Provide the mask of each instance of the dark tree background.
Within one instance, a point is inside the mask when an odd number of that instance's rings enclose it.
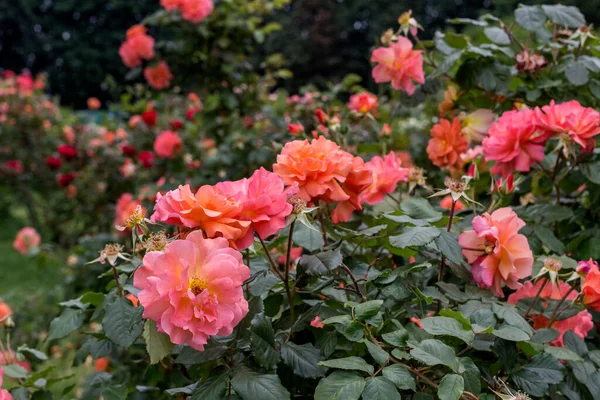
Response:
[[[81,108],[90,95],[105,100],[109,95],[102,87],[102,83],[109,74],[124,84],[126,71],[117,53],[126,29],[160,7],[158,0],[0,0],[0,67],[18,71],[26,67],[33,72],[48,72],[49,92],[60,95],[63,103]],[[475,17],[487,11],[499,16],[510,14],[518,3],[537,4],[545,1],[479,0],[293,0],[291,5],[272,16],[283,25],[283,29],[269,37],[258,51],[259,55],[282,52],[289,63],[288,67],[294,72],[294,78],[283,84],[292,91],[309,82],[319,85],[352,72],[368,78],[370,71],[369,56],[371,48],[385,29],[395,26],[398,15],[411,8],[415,17],[427,29],[423,36],[427,38],[449,18],[462,17]],[[597,22],[600,18],[598,12],[599,0],[562,0],[562,4],[579,6],[590,22]]]

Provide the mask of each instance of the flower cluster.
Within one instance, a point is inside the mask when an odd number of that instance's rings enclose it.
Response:
[[[212,0],[161,0],[161,5],[168,11],[179,10],[183,18],[184,19],[193,23],[199,23],[213,12],[214,5]]]

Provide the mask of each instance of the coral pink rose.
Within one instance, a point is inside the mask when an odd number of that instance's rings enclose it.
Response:
[[[213,12],[214,5],[212,0],[181,0],[180,9],[183,19],[194,23],[198,23],[205,19],[209,15]]]
[[[10,307],[6,303],[1,300],[0,301],[0,326],[2,326],[6,321],[11,314],[12,316],[12,311]]]
[[[197,231],[189,234],[185,240],[176,240],[166,245],[164,252],[153,251],[146,254],[143,260],[143,265],[134,274],[134,285],[141,290],[138,296],[144,310],[143,317],[155,321],[159,331],[166,333],[174,344],[186,344],[197,350],[202,351],[210,336],[228,336],[248,312],[248,304],[243,295],[242,283],[250,277],[249,268],[243,264],[241,253],[229,247],[228,241],[222,238],[212,239],[204,239],[202,232]]]
[[[101,103],[100,100],[94,97],[91,97],[87,99],[87,105],[90,110],[96,110],[100,108],[101,107]]]
[[[331,215],[332,223],[346,222],[350,219],[351,215],[354,210],[362,210],[360,195],[373,183],[373,176],[372,171],[367,168],[362,158],[358,157],[354,157],[352,164],[352,168],[350,172],[347,176],[343,184],[343,189],[349,198],[338,202]]]
[[[423,69],[423,62],[422,51],[413,49],[412,41],[400,35],[397,42],[391,43],[389,47],[380,47],[374,50],[372,54],[371,61],[379,64],[373,68],[372,75],[376,83],[391,82],[394,89],[405,91],[409,96],[414,93],[416,88],[412,81],[422,84],[426,81]]]
[[[230,198],[240,202],[241,206],[240,214],[236,217],[243,221],[252,221],[252,227],[261,238],[267,238],[286,226],[286,217],[291,213],[293,206],[287,202],[289,197],[297,192],[297,186],[291,186],[285,190],[283,182],[278,175],[260,168],[249,178],[232,182],[228,181],[219,183],[215,186]]]
[[[130,68],[134,68],[140,65],[143,60],[151,60],[154,56],[154,46],[155,42],[153,38],[146,34],[146,28],[141,25],[135,25],[127,31],[126,40],[121,46],[119,50],[119,53],[125,65]]]
[[[402,167],[402,161],[394,152],[390,152],[386,157],[374,156],[370,161],[365,164],[366,168],[371,171],[373,179],[372,183],[361,193],[360,200],[363,203],[367,203],[373,205],[383,201],[385,195],[394,192],[399,182],[407,182],[408,178],[408,169]]]
[[[288,124],[288,130],[290,134],[294,136],[299,136],[303,131],[304,133],[304,129],[303,125],[298,123],[299,124]]]
[[[320,316],[316,315],[312,321],[311,319],[310,326],[311,326],[315,328],[320,328],[318,329],[324,328],[324,325]]]
[[[21,255],[26,255],[30,253],[34,250],[38,248],[41,242],[41,238],[37,231],[32,227],[25,227],[20,230],[17,234],[13,244],[14,249],[18,251]]]
[[[472,266],[473,280],[481,286],[490,288],[497,297],[504,297],[502,290],[502,282],[512,289],[519,289],[521,285],[518,280],[530,276],[532,271],[533,257],[526,237],[517,232],[526,225],[511,208],[506,207],[496,210],[492,214],[486,213],[473,219],[472,225],[474,229],[461,233],[458,238],[459,243],[463,248],[462,252]]]
[[[589,271],[586,276],[583,282],[581,292],[584,296],[583,301],[586,306],[591,309],[595,311],[600,311],[600,272],[598,266],[598,264],[592,261],[591,263],[589,262],[585,267],[589,266]]]
[[[168,11],[171,11],[176,9],[180,7],[181,3],[181,0],[160,0],[160,3],[163,8]]]
[[[126,221],[136,210],[138,206],[141,206],[141,202],[135,199],[131,193],[123,193],[119,198],[116,205],[115,218],[113,222],[113,226],[126,226]],[[142,209],[142,215],[146,212]]]
[[[172,158],[176,156],[182,149],[182,141],[180,137],[176,132],[169,131],[165,131],[155,138],[154,145],[153,144],[154,151],[157,155],[163,158]]]
[[[588,311],[584,310],[572,317],[566,319],[554,321],[551,328],[558,330],[559,336],[554,341],[550,342],[551,345],[563,347],[564,345],[563,338],[565,333],[570,330],[583,339],[593,327],[592,316]],[[538,280],[534,286],[530,281],[525,282],[521,288],[508,297],[508,303],[515,304],[521,299],[528,298],[535,298],[543,283],[543,280]],[[570,290],[570,285],[559,280],[556,285],[546,285],[540,294],[540,298],[559,300]],[[549,319],[539,314],[530,314],[533,321],[533,329],[539,329],[548,328]],[[572,300],[577,297],[577,293],[573,291],[567,297],[568,300]],[[546,309],[549,303],[542,302]]]
[[[433,164],[441,168],[446,168],[461,167],[463,163],[460,155],[467,150],[468,145],[466,137],[462,134],[462,130],[460,122],[458,118],[454,118],[452,122],[446,119],[441,119],[439,123],[433,126],[430,132],[431,138],[428,143],[427,150],[428,155]]]
[[[589,107],[582,107],[578,101],[574,100],[567,102],[556,104],[553,99],[549,105],[540,108],[535,109],[538,125],[551,134],[556,134],[561,135],[562,140],[573,141],[585,148],[591,148],[595,147],[595,141],[593,138],[600,133],[600,113]]]
[[[376,111],[379,105],[377,96],[371,93],[365,91],[352,95],[349,100],[347,107],[354,112],[363,114],[372,113]]]
[[[487,135],[483,140],[483,150],[486,161],[496,161],[495,166],[491,168],[491,172],[506,177],[515,171],[528,172],[532,165],[543,160],[544,156],[544,146],[542,142],[545,136],[540,133],[540,129],[537,125],[534,112],[529,109],[506,111],[490,128]]]
[[[144,69],[144,76],[147,81],[151,87],[158,90],[168,88],[173,77],[167,63],[165,61],[161,61],[153,67],[149,66]]]
[[[202,186],[195,194],[191,192],[189,184],[168,192],[164,195],[158,194],[153,214],[151,218],[152,222],[160,222],[190,228],[201,228],[209,238],[223,237],[235,243],[239,249],[244,249],[250,246],[253,241],[251,221],[243,221],[239,219],[242,209],[242,203],[229,197],[219,188],[208,185]]]
[[[448,195],[443,198],[440,202],[440,207],[444,209],[451,209],[453,201],[452,196]],[[460,201],[457,201],[455,205],[455,212],[457,212],[465,209],[466,208],[464,204]]]
[[[354,157],[340,148],[337,144],[321,136],[309,142],[308,140],[288,142],[277,157],[277,163],[273,165],[273,171],[280,176],[286,185],[298,184],[300,197],[307,202],[322,199],[329,203],[335,201],[346,201],[350,197],[345,193],[340,184],[345,181],[352,168]]]

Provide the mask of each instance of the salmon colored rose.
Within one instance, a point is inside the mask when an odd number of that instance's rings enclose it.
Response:
[[[12,316],[12,311],[10,307],[6,303],[1,300],[0,301],[0,326],[2,326],[6,321],[11,314]]]
[[[391,82],[393,89],[405,91],[408,95],[412,95],[416,89],[414,82],[421,84],[425,83],[425,77],[423,69],[423,62],[422,51],[413,49],[412,41],[400,35],[396,42],[391,43],[389,47],[380,47],[374,50],[371,57],[371,62],[377,63],[372,72],[372,76],[377,83]]]
[[[242,261],[241,253],[229,247],[229,243],[225,238],[205,239],[200,231],[189,233],[185,240],[176,240],[166,245],[164,252],[152,251],[145,255],[142,266],[134,273],[134,286],[140,289],[138,297],[144,309],[143,317],[155,321],[159,332],[166,333],[174,344],[185,344],[202,352],[210,336],[228,336],[248,312],[248,304],[244,297],[242,285],[250,276],[250,270]]]
[[[590,267],[588,272],[583,281],[581,292],[583,295],[583,301],[586,306],[587,307],[595,311],[600,311],[600,272],[597,263],[587,263]]]
[[[452,206],[453,200],[451,195],[450,195],[443,197],[440,203],[440,207],[449,210]],[[464,204],[459,200],[460,201],[456,201],[455,208],[455,212],[457,212],[465,209],[466,208]]]
[[[511,208],[506,207],[496,210],[492,214],[486,213],[473,219],[472,223],[473,229],[461,233],[458,238],[459,243],[463,248],[462,253],[472,267],[473,280],[482,287],[490,288],[497,297],[504,297],[502,289],[502,282],[512,289],[517,289],[522,286],[517,280],[531,276],[533,261],[533,256],[526,237],[517,232],[526,225]]]
[[[441,168],[446,168],[461,167],[463,163],[460,155],[467,150],[468,145],[466,137],[462,134],[462,130],[459,118],[454,118],[452,122],[446,119],[441,119],[439,123],[433,126],[430,132],[431,136],[427,148],[428,155],[433,164]]]
[[[160,135],[156,137],[153,147],[155,153],[159,156],[163,158],[174,158],[177,154],[181,152],[183,143],[178,133],[171,131],[163,131]]]
[[[347,107],[354,112],[362,114],[372,113],[376,112],[379,105],[377,96],[371,93],[365,91],[352,95],[349,100]]]
[[[20,254],[25,255],[29,254],[38,248],[41,242],[41,238],[37,231],[32,227],[25,227],[20,230],[17,234],[13,244],[14,249],[18,251]]]
[[[396,189],[398,182],[408,182],[408,169],[402,167],[402,160],[396,153],[391,152],[384,157],[376,156],[372,158],[369,162],[365,163],[365,167],[371,171],[373,180],[371,184],[361,193],[360,202],[373,205],[382,202],[386,194],[393,193]]]
[[[149,66],[144,69],[144,76],[147,81],[151,87],[158,90],[168,88],[173,77],[167,63],[165,61],[161,61],[153,67]]]
[[[543,129],[548,132],[548,135],[556,134],[560,136],[563,141],[572,141],[578,144],[584,148],[595,148],[595,142],[594,137],[600,134],[600,113],[592,108],[584,107],[576,100],[557,104],[552,100],[549,105],[535,109],[538,125]]]
[[[183,19],[184,19],[193,23],[198,23],[205,19],[209,15],[213,12],[214,6],[212,0],[181,0],[179,6]]]
[[[497,163],[489,170],[494,174],[506,177],[515,171],[528,172],[532,165],[543,160],[544,156],[544,147],[543,143],[544,137],[537,124],[537,120],[533,111],[527,108],[520,110],[514,110],[506,112],[492,125],[482,143],[484,156],[487,161],[493,161]]]
[[[551,345],[563,347],[564,345],[563,339],[566,332],[570,330],[583,339],[593,327],[592,316],[586,309],[571,317],[566,319],[554,321],[551,328],[558,330],[559,336],[554,341],[550,342]],[[530,281],[525,282],[521,288],[508,297],[508,303],[515,304],[521,299],[528,298],[535,298],[540,289],[543,284],[543,280],[538,280],[534,286]],[[547,299],[560,300],[570,289],[570,285],[559,280],[556,285],[545,285],[544,289],[540,292],[540,299]],[[543,315],[537,314],[529,314],[533,322],[533,329],[539,329],[548,328],[549,319]],[[572,300],[577,297],[577,293],[573,291],[567,296],[567,300]],[[548,302],[541,301],[545,309],[548,307]]]
[[[181,0],[160,0],[160,3],[163,8],[168,11],[172,11],[173,10],[178,9],[181,3]]]
[[[123,62],[128,68],[134,68],[141,65],[142,60],[151,60],[154,56],[154,46],[155,42],[153,38],[146,34],[147,30],[143,25],[134,25],[126,32],[126,41],[120,46],[119,53]]]
[[[371,184],[373,180],[372,171],[367,168],[366,167],[363,159],[359,157],[354,157],[352,164],[352,168],[345,180],[343,184],[343,189],[349,198],[347,200],[339,201],[336,206],[331,215],[332,221],[334,223],[346,222],[350,219],[352,212],[356,210],[360,211],[362,208],[360,197],[361,195]]]

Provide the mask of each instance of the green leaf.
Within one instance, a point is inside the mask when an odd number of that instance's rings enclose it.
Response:
[[[244,367],[236,368],[231,384],[236,393],[244,400],[279,400],[290,399],[290,395],[286,388],[282,386],[278,376],[269,374],[261,374]]]
[[[427,365],[444,365],[456,372],[460,372],[460,363],[453,349],[437,339],[426,339],[419,343],[413,342],[408,342],[408,345],[413,348],[410,352],[411,356]]]
[[[385,365],[389,359],[389,354],[378,345],[366,339],[362,341],[367,347],[368,352],[379,365]]]
[[[360,322],[356,321],[352,321],[351,323],[346,326],[343,332],[344,336],[349,340],[354,342],[358,342],[363,338],[364,334],[364,327]]]
[[[545,352],[550,354],[556,358],[560,360],[577,361],[583,361],[583,358],[573,351],[564,347],[560,347],[548,346],[544,348]]]
[[[183,348],[175,360],[176,363],[187,365],[191,365],[200,364],[221,358],[229,348],[213,338],[210,338],[202,351],[198,351],[188,346],[183,347]]]
[[[38,350],[22,346],[17,349],[18,352],[23,353],[29,354],[37,359],[37,360],[44,361],[48,360],[48,358],[46,354]]]
[[[504,30],[498,27],[488,27],[484,29],[484,33],[487,38],[494,43],[500,45],[510,45],[511,42],[509,37]]]
[[[202,384],[198,384],[194,389],[192,393],[191,400],[221,400],[225,394],[229,378],[229,374],[227,371],[218,375],[214,375],[214,371],[211,371],[211,375]]]
[[[581,26],[586,25],[586,21],[583,15],[577,7],[570,6],[566,6],[559,4],[555,5],[542,5],[542,8],[548,18],[559,25],[565,26],[571,28],[578,28]]]
[[[65,337],[82,325],[85,318],[85,312],[81,309],[65,308],[60,316],[51,320],[49,334],[47,340],[59,339]]]
[[[492,307],[494,312],[498,318],[502,319],[508,324],[516,327],[525,332],[529,335],[533,335],[533,330],[529,324],[519,313],[514,306],[507,304],[499,305],[501,304],[494,303]]]
[[[301,268],[309,275],[314,276],[327,274],[342,264],[342,260],[341,249],[339,248],[335,250],[331,250],[315,254],[316,255],[303,255],[299,261],[299,268]]]
[[[533,32],[543,27],[546,20],[546,16],[543,10],[538,6],[527,6],[520,4],[518,8],[514,11],[516,23],[520,26],[527,31]]]
[[[105,386],[101,392],[104,400],[126,400],[128,392],[127,386],[120,384],[116,385]]]
[[[425,219],[431,222],[439,221],[442,217],[442,213],[434,209],[430,203],[425,199],[421,197],[411,197],[411,198],[402,202],[401,206],[401,210],[408,215],[413,218],[418,219]],[[455,59],[453,63],[457,62]]]
[[[440,310],[439,314],[440,316],[452,318],[458,321],[462,324],[463,328],[467,330],[471,330],[471,321],[463,315],[460,311],[456,311],[448,309],[449,308],[445,308],[441,310]]]
[[[280,357],[275,347],[275,343],[274,332],[270,318],[265,316],[264,313],[259,313],[252,319],[251,326],[251,343],[252,353],[259,363],[262,366],[268,369],[274,368],[279,361]]]
[[[464,390],[464,379],[462,376],[454,374],[446,374],[442,379],[438,388],[438,396],[440,400],[459,400]]]
[[[474,394],[477,394],[481,392],[481,373],[479,369],[471,359],[466,357],[464,357],[459,360],[465,369],[465,370],[461,375],[464,379],[464,390]]]
[[[389,242],[391,246],[402,249],[402,248],[418,246],[423,246],[435,240],[441,233],[440,229],[433,227],[409,227],[400,235],[389,237]]]
[[[449,335],[460,339],[467,344],[471,344],[474,338],[474,334],[470,329],[466,330],[461,322],[449,317],[439,316],[441,317],[429,317],[421,319],[421,322],[424,330],[428,333],[434,335]]]
[[[534,335],[532,336],[531,340],[540,343],[548,343],[554,340],[558,337],[559,333],[557,330],[550,328],[543,328],[535,331]]]
[[[402,330],[398,330],[391,332],[382,334],[382,337],[385,342],[397,347],[404,347],[408,338],[408,332],[404,329],[400,329]]]
[[[529,334],[516,327],[507,325],[503,325],[497,329],[494,329],[492,332],[493,335],[506,340],[518,342],[519,341],[526,341],[530,340]]]
[[[451,262],[457,264],[461,264],[463,261],[462,249],[458,242],[458,238],[456,233],[451,232],[447,232],[443,230],[440,230],[440,234],[435,240],[436,245],[442,254]]]
[[[552,229],[548,227],[541,225],[534,225],[533,229],[536,235],[540,240],[544,244],[553,252],[557,254],[561,255],[565,253],[566,249],[565,245],[556,237]]]
[[[579,167],[582,173],[587,179],[596,184],[600,184],[600,162],[593,163],[580,164]]]
[[[144,326],[142,318],[143,308],[140,306],[134,307],[130,301],[124,297],[116,297],[113,301],[105,305],[105,313],[102,324],[106,335],[113,342],[127,349],[142,333]]]
[[[376,315],[380,310],[383,304],[383,300],[373,300],[358,304],[354,307],[355,317],[358,320],[363,320],[368,319]]]
[[[571,63],[566,67],[565,71],[565,75],[570,83],[575,86],[583,86],[589,82],[589,72],[584,63],[579,61],[576,61]]]
[[[151,320],[146,320],[144,327],[143,336],[146,342],[146,349],[150,356],[151,364],[155,364],[162,360],[165,357],[171,354],[171,351],[174,345],[171,342],[169,336],[164,333],[158,332],[155,322]]]
[[[314,400],[358,400],[360,397],[365,387],[365,381],[357,372],[340,371],[336,371],[327,377],[319,381],[314,394]]]
[[[412,375],[408,369],[401,365],[393,364],[393,365],[386,367],[382,370],[382,375],[389,380],[395,384],[398,389],[403,390],[416,390],[416,384],[415,379]]]
[[[314,229],[311,229],[302,224],[297,224],[293,236],[293,240],[297,245],[302,247],[310,251],[314,251],[320,249],[324,246],[324,243],[321,232]]]
[[[322,359],[320,350],[309,343],[301,345],[298,345],[292,342],[288,342],[281,346],[281,356],[284,362],[293,370],[295,374],[307,378],[315,378],[325,376],[325,369],[319,366],[318,364]]]
[[[372,375],[374,371],[374,367],[366,362],[365,360],[359,357],[351,356],[353,357],[348,357],[323,361],[319,362],[318,364],[325,367],[338,369],[351,370],[356,370],[365,372]]]
[[[401,397],[398,391],[393,382],[384,377],[377,376],[377,377],[368,378],[366,381],[366,384],[362,394],[363,399],[374,400],[400,400]]]
[[[545,396],[549,389],[549,385],[562,381],[564,376],[563,372],[564,368],[558,360],[548,353],[542,353],[533,357],[530,362],[523,367],[511,376],[513,380],[522,390],[531,395],[539,397]]]
[[[27,377],[28,373],[26,369],[20,365],[18,364],[8,364],[10,365],[6,365],[2,366],[2,368],[6,377],[18,379],[22,379]]]

